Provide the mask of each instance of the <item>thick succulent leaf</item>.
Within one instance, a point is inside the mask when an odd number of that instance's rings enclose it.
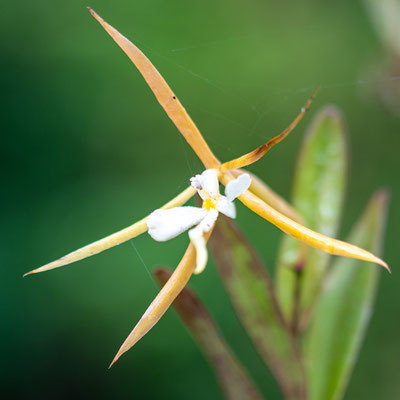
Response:
[[[241,322],[263,360],[269,367],[274,374],[287,398],[295,398],[300,399],[305,396],[305,378],[302,366],[299,361],[291,335],[283,320],[274,293],[272,285],[265,268],[253,249],[234,223],[226,217],[220,216],[211,239],[211,248],[224,285],[227,291],[233,306]]]
[[[321,110],[314,119],[307,132],[300,152],[295,174],[292,204],[303,219],[306,226],[325,235],[332,236],[336,235],[339,224],[343,201],[346,175],[347,159],[346,140],[341,113],[335,108],[330,106]],[[298,318],[296,314],[300,314],[309,309],[319,292],[321,284],[329,259],[329,255],[314,249],[305,248],[303,244],[285,235],[282,240],[277,263],[276,281],[278,298],[286,318]],[[300,302],[300,305],[294,303]]]
[[[349,259],[337,259],[328,275],[324,290],[320,297],[315,312],[313,322],[306,337],[305,353],[310,389],[310,400],[338,400],[342,398],[356,359],[371,316],[379,272],[376,266],[365,262]],[[362,246],[379,253],[381,248],[385,225],[388,201],[386,192],[378,192],[372,199],[360,220],[350,235],[350,240]]]
[[[243,399],[256,400],[262,399],[261,395],[243,367],[237,359],[224,339],[204,306],[193,292],[189,289],[185,287],[172,304],[174,307],[211,365],[218,381],[224,393],[226,399],[233,400],[241,400]],[[154,275],[161,287],[165,285],[172,275],[168,270],[160,268],[154,271]]]

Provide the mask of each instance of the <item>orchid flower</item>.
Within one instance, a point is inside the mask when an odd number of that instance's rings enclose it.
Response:
[[[299,114],[284,131],[253,151],[233,160],[222,164],[213,153],[196,126],[174,93],[147,57],[131,42],[89,8],[89,11],[127,55],[143,76],[161,105],[207,169],[201,174],[191,179],[191,185],[176,197],[162,207],[136,223],[120,231],[77,250],[59,259],[27,273],[26,275],[45,271],[60,267],[98,253],[131,239],[147,231],[157,241],[169,240],[195,225],[189,232],[190,243],[181,261],[168,281],[161,290],[120,348],[111,365],[149,331],[163,315],[194,273],[200,273],[204,268],[207,261],[206,243],[211,233],[219,212],[234,219],[236,213],[233,201],[236,197],[251,210],[289,235],[311,246],[330,254],[355,258],[379,264],[389,270],[388,265],[382,260],[371,253],[351,244],[319,234],[301,225],[301,219],[292,207],[258,178],[249,173],[245,173],[241,168],[259,160],[275,145],[287,137],[300,121],[308,110],[315,95],[315,90]],[[181,207],[197,192],[203,200],[202,207]],[[225,196],[219,195],[219,182],[226,186]]]
[[[167,210],[163,209],[155,210],[147,219],[148,232],[153,239],[157,241],[165,241],[174,238],[194,225],[199,224],[189,231],[189,237],[196,250],[196,267],[194,271],[195,274],[201,273],[204,269],[208,259],[204,234],[210,231],[214,226],[218,216],[219,212],[231,218],[236,218],[236,210],[233,200],[239,196],[247,190],[251,183],[251,179],[248,174],[244,174],[227,184],[225,191],[226,196],[220,195],[219,191],[218,170],[214,169],[207,169],[201,175],[197,175],[190,179],[191,184],[197,191],[203,202],[202,207],[177,207]]]

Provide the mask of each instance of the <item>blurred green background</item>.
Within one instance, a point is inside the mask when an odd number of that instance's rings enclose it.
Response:
[[[157,292],[147,270],[157,265],[176,266],[188,241],[186,234],[168,243],[157,243],[145,235],[102,254],[61,269],[23,279],[21,274],[130,224],[161,205],[188,184],[188,179],[203,168],[155,99],[135,68],[86,10],[87,4],[143,49],[171,85],[217,155],[224,161],[250,150],[285,128],[319,82],[322,88],[310,112],[292,136],[251,169],[288,198],[296,155],[305,128],[319,106],[336,103],[346,114],[351,150],[351,166],[346,208],[340,237],[344,237],[375,189],[384,186],[393,191],[384,256],[394,274],[382,274],[375,312],[346,399],[400,399],[400,305],[398,291],[400,280],[395,252],[400,234],[398,198],[400,190],[399,172],[400,120],[384,108],[376,96],[365,98],[365,92],[372,92],[377,81],[364,79],[367,65],[383,56],[382,45],[361,1],[328,1],[207,0],[199,2],[148,0],[144,1],[112,0],[70,1],[48,0],[0,2],[0,75],[1,85],[3,206],[1,252],[1,387],[7,398],[221,399],[221,395],[209,367],[174,312],[170,310],[158,325],[109,371],[107,367],[119,347]],[[212,261],[204,273],[190,282],[207,306],[225,336],[269,399],[281,398],[276,383],[261,362],[241,328],[225,294]],[[238,221],[272,271],[281,232],[238,205]]]

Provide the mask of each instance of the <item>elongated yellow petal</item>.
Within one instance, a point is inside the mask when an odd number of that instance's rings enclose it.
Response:
[[[281,213],[296,221],[297,222],[302,223],[302,218],[290,204],[283,198],[278,194],[271,189],[265,182],[252,173],[246,170],[233,170],[229,172],[231,172],[234,177],[238,177],[240,175],[244,173],[249,174],[251,178],[251,184],[249,190],[251,192]]]
[[[159,72],[150,61],[137,47],[110,25],[89,7],[89,10],[93,16],[102,26],[127,55],[140,72],[150,87],[159,102],[173,122],[203,163],[206,168],[218,168],[220,163],[214,155],[198,129],[178,99],[176,95],[170,88]]]
[[[302,241],[311,246],[330,254],[358,259],[376,263],[384,267],[390,272],[388,265],[382,260],[371,253],[358,247],[342,241],[328,237],[313,231],[303,226],[280,213],[250,192],[248,191],[239,196],[239,200],[254,212],[273,224],[286,233],[297,239]],[[230,174],[225,174],[221,180],[224,185],[235,178]]]
[[[31,274],[47,271],[56,268],[78,261],[85,258],[99,253],[110,248],[127,241],[147,231],[147,216],[141,220],[130,226],[122,230],[74,251],[59,259],[27,273],[24,276]],[[179,206],[187,202],[197,191],[191,186],[184,191],[162,207],[162,208],[167,209]]]
[[[244,167],[254,163],[264,156],[274,145],[280,142],[284,139],[291,133],[301,120],[307,112],[319,89],[319,87],[317,87],[309,98],[299,114],[297,116],[285,130],[281,133],[260,146],[253,151],[231,161],[222,164],[221,169],[222,172],[230,170]]]
[[[188,282],[195,268],[195,260],[196,252],[193,245],[190,243],[181,261],[168,281],[164,286],[150,305],[142,317],[122,345],[110,365],[110,367],[118,360],[121,355],[127,351],[139,341],[159,320],[164,314],[178,295]]]
[[[123,354],[136,344],[161,318],[188,282],[196,267],[196,251],[194,245],[190,243],[183,257],[171,277],[158,294],[122,345],[109,367],[110,368],[120,357]],[[206,243],[207,242],[213,230],[211,230],[203,235]]]

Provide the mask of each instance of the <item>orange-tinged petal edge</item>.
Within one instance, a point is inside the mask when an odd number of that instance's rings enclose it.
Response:
[[[109,368],[119,359],[121,355],[128,351],[132,347],[156,324],[168,309],[172,303],[186,285],[194,271],[196,266],[196,251],[193,244],[190,243],[181,261],[170,278],[147,309],[146,311],[122,345],[110,365]],[[207,242],[213,230],[211,230],[204,235],[206,243]]]
[[[257,148],[251,152],[244,155],[240,157],[222,164],[221,169],[222,172],[230,170],[244,167],[254,163],[264,156],[274,145],[280,142],[288,136],[294,129],[302,119],[307,112],[319,89],[319,87],[317,87],[312,94],[300,112],[297,116],[285,130],[278,135],[268,141]]]
[[[74,251],[59,259],[29,272],[24,275],[25,276],[31,274],[42,272],[57,268],[81,260],[85,258],[99,253],[110,248],[127,241],[147,231],[147,216],[145,218],[126,228]],[[197,191],[191,186],[190,186],[161,208],[167,209],[182,205],[188,201]]]
[[[120,348],[109,367],[110,368],[120,357],[123,354],[136,344],[161,318],[181,291],[185,286],[189,280],[195,268],[195,258],[196,252],[193,245],[190,243],[181,261],[166,284],[164,286],[153,301]]]
[[[211,150],[198,129],[178,99],[176,95],[171,89],[158,71],[146,56],[132,43],[104,20],[94,11],[88,7],[89,11],[131,60],[140,72],[153,92],[162,107],[203,163],[206,168],[218,168],[220,163]]]
[[[313,231],[292,220],[286,216],[280,213],[250,192],[248,191],[239,196],[239,200],[254,212],[270,222],[287,234],[313,247],[330,254],[354,258],[371,262],[381,265],[390,272],[390,270],[386,262],[377,257],[371,253],[354,245],[335,239],[326,236]],[[225,185],[234,178],[231,174],[225,174],[221,179],[223,184]]]
[[[235,178],[244,173],[249,174],[251,178],[251,184],[248,190],[271,206],[283,214],[296,221],[297,222],[302,223],[302,218],[290,204],[282,197],[274,191],[262,180],[258,177],[252,173],[246,170],[234,170],[230,171]]]

